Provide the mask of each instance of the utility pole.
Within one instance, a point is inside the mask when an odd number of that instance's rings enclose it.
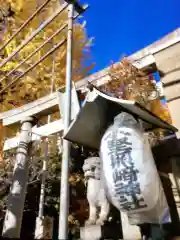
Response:
[[[68,239],[68,224],[69,204],[69,181],[68,183],[69,175],[69,168],[70,148],[70,144],[67,140],[63,140],[63,152],[62,157],[61,176],[60,197],[60,203],[59,224],[59,239]],[[68,129],[70,123],[71,113],[71,97],[72,75],[72,52],[73,30],[73,22],[74,6],[71,2],[68,7],[68,25],[67,42],[66,73],[66,97],[65,106],[64,127],[64,131],[65,133]]]
[[[60,203],[59,224],[59,240],[63,240],[68,239],[68,225],[69,203],[69,170],[70,148],[70,142],[64,139],[63,142],[62,167],[61,165],[61,176],[60,197]],[[67,43],[67,47],[66,68],[66,93],[64,121],[64,132],[66,132],[67,131],[70,124],[71,116],[71,98],[72,76],[72,55],[73,33],[73,23],[74,11],[78,12],[80,15],[83,11],[84,13],[84,8],[79,5],[75,0],[66,0],[67,3],[69,3],[68,10],[68,22]]]

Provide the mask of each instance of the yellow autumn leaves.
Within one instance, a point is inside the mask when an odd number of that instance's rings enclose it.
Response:
[[[171,123],[170,113],[168,109],[167,105],[163,105],[160,100],[157,87],[156,88],[155,80],[150,78],[148,74],[136,68],[124,57],[118,64],[114,64],[110,69],[109,73],[113,81],[110,81],[109,83],[102,87],[102,90],[113,93],[116,97],[131,100],[135,100],[159,117],[169,123]],[[151,97],[152,94],[158,97],[152,100]]]
[[[27,75],[6,91],[0,97],[0,113],[18,107],[35,100],[50,93],[52,77],[53,60],[54,62],[54,90],[64,84],[65,80],[66,54],[66,44],[65,44],[52,55],[48,57]],[[55,20],[46,27],[30,42],[4,66],[0,70],[0,91],[4,88],[20,74],[24,72],[45,54],[56,44],[66,37],[67,33],[66,29],[60,33],[55,37],[24,64],[19,67],[14,71],[5,79],[5,75],[7,74],[20,64],[24,59],[36,49],[59,28],[67,22],[67,10],[64,13],[59,15]],[[3,16],[0,16],[0,46],[2,46],[17,30],[46,0],[0,0],[0,14]],[[75,81],[79,80],[87,75],[92,66],[86,63],[86,59],[89,59],[89,50],[91,43],[91,39],[88,39],[86,33],[85,24],[76,22],[74,25],[73,72],[73,77]],[[20,44],[31,35],[33,31],[39,27],[56,9],[60,7],[59,0],[51,0],[35,18],[29,23],[27,27],[18,34],[0,53],[0,62],[1,62],[13,53]],[[1,134],[0,145],[0,152],[2,156],[2,153],[4,135]],[[6,135],[13,131],[13,126],[6,130]],[[9,16],[9,10],[13,13]]]
[[[64,85],[65,79],[66,53],[66,44],[56,51],[53,55],[48,57],[33,70],[16,84],[15,87],[9,89],[3,96],[3,107],[0,107],[0,112],[5,111],[18,106],[20,106],[30,101],[32,101],[49,93],[50,89],[52,74],[52,63],[55,62],[55,89],[61,87],[59,86]],[[89,52],[83,50],[89,50],[91,43],[91,39],[88,39],[86,35],[85,25],[76,22],[74,29],[74,40],[73,63],[73,79],[76,81],[86,76],[92,66],[87,64],[86,61],[89,57]],[[39,6],[43,4],[45,0],[5,0],[3,6],[8,9],[10,7],[15,14],[12,17],[5,19],[6,29],[3,37],[3,41],[7,41],[12,35],[31,15]],[[60,15],[42,31],[8,63],[1,69],[6,73],[10,71],[38,47],[59,28],[67,21],[67,11]],[[42,12],[36,16],[30,24],[14,39],[8,45],[2,53],[0,59],[1,61],[8,56],[36,29],[59,7],[59,0],[51,0],[44,8]],[[65,30],[52,39],[53,40],[47,44],[31,58],[29,60],[16,70],[16,74],[26,71],[31,65],[37,61],[56,44],[66,37],[66,28]],[[16,77],[14,71],[6,80],[2,81],[0,87],[1,89]],[[14,101],[12,105],[12,96]],[[2,78],[0,74],[0,82]],[[11,101],[7,101],[9,97]]]

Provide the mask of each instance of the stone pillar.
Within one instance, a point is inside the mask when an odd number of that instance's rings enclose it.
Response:
[[[13,176],[12,183],[10,190],[5,218],[4,223],[2,236],[8,238],[16,238],[16,239],[20,238],[21,226],[23,214],[25,198],[26,194],[28,177],[28,161],[31,148],[31,144],[30,144],[32,136],[32,127],[35,122],[33,118],[31,117],[27,117],[21,122],[22,124],[20,136],[20,141],[19,146],[17,150],[16,159],[15,163]]]
[[[163,89],[164,95],[166,98],[171,115],[173,125],[179,129],[179,132],[177,133],[177,137],[180,138],[180,112],[179,108],[180,104],[180,53],[179,55],[180,49],[180,43],[177,43],[155,54],[154,55],[157,67],[159,71],[161,76],[161,80],[163,84]]]

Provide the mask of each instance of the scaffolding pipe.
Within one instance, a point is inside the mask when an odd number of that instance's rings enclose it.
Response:
[[[63,140],[63,151],[62,158],[61,175],[60,196],[60,203],[59,224],[59,239],[68,239],[68,225],[69,203],[69,169],[70,147],[70,142],[64,139]],[[74,6],[71,2],[68,7],[68,25],[67,42],[67,46],[66,79],[66,92],[65,109],[64,130],[65,133],[68,129],[70,123],[71,109],[71,97],[72,75],[72,52],[73,30],[73,20]]]
[[[24,40],[22,44],[16,49],[15,50],[15,51],[0,63],[0,68],[1,68],[9,61],[23,48],[33,39],[34,39],[37,34],[41,31],[57,17],[61,12],[65,10],[68,5],[67,3],[64,3],[60,8],[46,20],[35,30],[33,32],[28,38]]]
[[[39,14],[39,12],[52,0],[47,0],[40,6],[39,7],[27,20],[26,20],[14,34],[0,47],[0,51],[2,51],[13,39],[14,38],[18,35],[21,31],[22,30],[28,25],[31,20],[33,20],[34,17]]]
[[[63,40],[56,45],[43,56],[36,62],[24,72],[19,76],[16,78],[10,83],[6,85],[7,86],[3,88],[0,92],[1,95],[6,89],[7,89],[20,79],[28,73],[33,69],[40,63],[44,60],[50,55],[54,52],[66,42],[66,39]]]

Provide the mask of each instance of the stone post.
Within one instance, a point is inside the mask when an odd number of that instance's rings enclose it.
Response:
[[[28,177],[28,161],[31,148],[31,144],[30,144],[32,136],[32,127],[35,122],[33,118],[31,117],[27,117],[20,123],[22,124],[20,136],[20,141],[19,146],[17,150],[16,158],[13,175],[12,184],[10,190],[5,218],[4,223],[2,236],[8,238],[20,238],[21,226],[23,214],[25,198],[26,194]]]

